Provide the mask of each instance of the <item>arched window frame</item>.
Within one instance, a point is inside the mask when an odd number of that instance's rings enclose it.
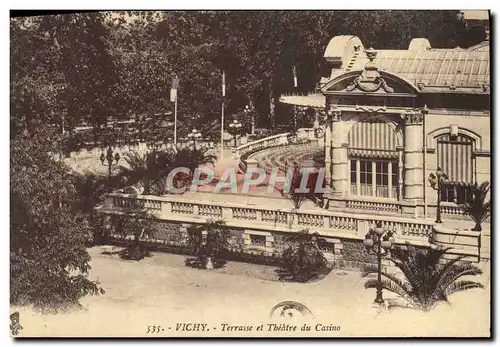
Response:
[[[350,194],[357,196],[370,196],[380,198],[387,198],[393,200],[400,200],[402,197],[403,175],[402,150],[403,148],[403,137],[401,124],[385,114],[372,114],[360,113],[351,119],[351,125],[346,133],[344,146],[349,147],[348,139],[351,131],[357,123],[365,121],[367,116],[384,122],[392,128],[396,137],[396,149],[395,147],[396,158],[385,160],[382,158],[362,158],[348,159],[348,183],[350,187]],[[360,183],[362,170],[361,165],[361,161],[367,161],[371,162],[371,169],[370,173],[372,178],[371,189],[371,194],[367,194]],[[387,161],[387,167],[385,167],[383,175],[387,176],[387,186],[388,196],[384,197],[378,195],[379,186],[377,182],[377,168],[381,165],[380,161]]]
[[[472,172],[472,181],[475,181],[476,173],[476,166],[474,152],[482,149],[481,137],[477,134],[467,129],[458,127],[457,136],[467,138],[471,140],[472,148],[471,158]],[[427,136],[427,145],[428,143],[427,152],[436,153],[436,162],[438,159],[437,146],[439,139],[451,134],[451,126],[439,128],[431,132]],[[468,194],[466,191],[460,192],[459,190],[465,188],[455,185],[451,185],[451,186],[443,190],[440,197],[441,201],[458,203],[468,198]]]

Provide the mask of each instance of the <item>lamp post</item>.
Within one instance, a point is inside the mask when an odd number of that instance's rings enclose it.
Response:
[[[240,132],[242,127],[242,125],[239,121],[235,119],[233,122],[229,124],[229,132],[233,135],[234,139],[234,147],[237,147],[237,136]]]
[[[376,226],[371,228],[369,232],[365,236],[363,243],[369,253],[371,251],[377,255],[377,279],[378,283],[376,295],[374,302],[378,304],[385,303],[382,295],[382,282],[381,278],[382,270],[381,268],[382,256],[385,256],[391,248],[395,242],[395,238],[393,236],[393,232],[384,230],[379,221]]]
[[[109,145],[106,155],[105,156],[103,152],[100,157],[100,160],[102,164],[108,167],[108,190],[111,186],[111,171],[113,166],[118,164],[120,157],[119,153],[114,153],[112,148]]]
[[[441,218],[441,209],[440,207],[441,195],[443,187],[449,184],[449,179],[447,174],[439,167],[438,167],[435,173],[430,173],[428,179],[430,184],[433,189],[437,191],[437,205],[436,218],[435,223],[442,223]]]
[[[197,129],[193,129],[187,136],[187,137],[192,139],[193,140],[194,150],[196,150],[196,143],[197,139],[199,139],[202,135]]]
[[[255,133],[255,116],[253,112],[251,111],[249,106],[247,105],[245,105],[245,107],[243,111],[245,115],[245,118],[246,120],[249,114],[251,115],[251,135],[254,135]],[[252,112],[251,114],[249,113]]]

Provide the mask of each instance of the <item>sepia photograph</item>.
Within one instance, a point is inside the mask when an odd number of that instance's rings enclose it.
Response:
[[[204,10],[10,11],[9,26],[10,87],[9,154],[10,214],[9,330],[11,339],[64,337],[165,338],[491,338],[491,175],[490,10]]]

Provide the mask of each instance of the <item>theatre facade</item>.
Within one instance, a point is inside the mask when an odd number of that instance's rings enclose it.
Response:
[[[467,183],[490,181],[490,46],[488,40],[469,48],[440,49],[432,47],[427,39],[413,38],[407,50],[389,50],[366,47],[357,36],[338,36],[331,39],[323,56],[330,75],[321,79],[316,92],[306,96],[284,95],[280,102],[294,104],[296,113],[312,107],[324,120],[325,139],[324,158],[329,192],[324,196],[329,210],[410,216],[422,218],[435,216],[437,203],[439,198],[443,218],[466,219],[458,205],[469,196]],[[427,179],[439,169],[448,175],[449,182],[438,195]]]

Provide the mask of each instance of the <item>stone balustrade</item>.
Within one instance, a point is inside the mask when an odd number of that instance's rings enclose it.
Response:
[[[223,220],[230,226],[238,228],[250,228],[256,230],[286,232],[295,232],[306,229],[317,232],[321,235],[344,238],[361,240],[375,223],[381,222],[384,228],[395,232],[398,242],[403,243],[407,241],[421,245],[427,245],[427,241],[432,232],[433,222],[424,220],[418,220],[401,217],[376,215],[351,214],[340,212],[334,212],[318,209],[274,209],[271,202],[269,207],[209,201],[192,201],[176,195],[170,195],[158,197],[117,193],[111,193],[106,196],[106,203],[97,211],[102,214],[125,214],[130,212],[135,208],[141,208],[149,210],[160,220],[188,223],[203,223],[209,220]]]
[[[258,151],[269,148],[274,147],[286,145],[288,144],[288,139],[289,133],[284,133],[280,134],[274,135],[254,141],[245,144],[237,147],[234,150],[235,154],[239,157],[246,155],[247,156]]]
[[[369,200],[365,199],[357,199],[350,196],[346,202],[346,207],[351,209],[362,210],[369,210],[374,211],[395,213],[400,214],[401,212],[401,204],[395,200],[394,202],[388,201],[377,201],[376,197]]]
[[[99,145],[93,145],[87,149],[82,149],[70,153],[68,157],[75,160],[90,159],[99,159],[102,153],[105,153],[107,147],[103,147]],[[119,153],[122,157],[125,153],[134,151],[140,153],[145,153],[149,151],[148,146],[145,142],[142,142],[137,144],[113,146],[114,153]],[[202,148],[215,149],[219,144],[209,139],[201,139],[196,141],[197,147]],[[188,138],[179,138],[177,142],[177,148],[179,149],[188,147],[193,148],[193,140]],[[174,148],[173,142],[159,144],[161,150],[169,150]]]
[[[463,216],[465,215],[463,209],[458,205],[452,202],[441,202],[441,211],[442,215],[451,216]]]

